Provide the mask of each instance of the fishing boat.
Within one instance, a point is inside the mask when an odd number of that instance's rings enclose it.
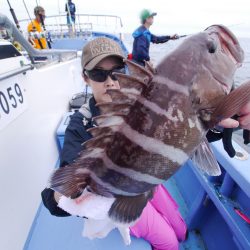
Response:
[[[48,22],[47,30],[51,33],[52,43],[52,49],[44,51],[34,50],[24,37],[4,15],[0,15],[0,27],[8,29],[10,34],[21,44],[25,51],[20,52],[7,40],[0,40],[0,133],[1,167],[1,188],[0,194],[3,199],[1,207],[1,234],[0,249],[11,249],[39,250],[50,249],[57,250],[72,249],[76,250],[85,249],[94,250],[113,249],[132,249],[136,250],[151,249],[150,245],[142,239],[132,238],[131,246],[125,246],[117,230],[113,230],[106,238],[90,240],[81,236],[83,219],[78,217],[70,217],[60,218],[50,215],[41,202],[40,192],[44,188],[53,169],[58,166],[59,156],[63,143],[65,130],[74,108],[70,108],[69,104],[74,94],[84,92],[84,85],[81,78],[80,57],[80,51],[86,42],[98,36],[107,36],[120,43],[125,53],[129,53],[119,35],[94,29],[90,15],[80,15],[74,30],[70,30],[58,21]],[[235,158],[230,158],[224,149],[221,141],[212,143],[212,149],[222,169],[222,175],[218,177],[210,177],[198,170],[190,160],[173,176],[164,184],[177,202],[180,210],[188,226],[189,232],[187,240],[180,244],[180,249],[203,249],[214,250],[225,249],[229,250],[244,249],[250,249],[250,163],[248,147],[243,148],[241,138],[232,142],[237,152]],[[88,21],[80,21],[82,17],[88,17]],[[38,57],[46,57],[46,60],[38,61]],[[55,16],[59,20],[66,17]],[[81,94],[72,99],[84,96]],[[54,27],[55,22],[60,29]]]

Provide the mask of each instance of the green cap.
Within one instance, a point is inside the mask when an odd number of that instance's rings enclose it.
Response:
[[[152,10],[147,9],[143,9],[140,14],[140,18],[142,22],[144,21],[149,17],[151,17],[157,15],[157,13],[155,12],[150,11]]]

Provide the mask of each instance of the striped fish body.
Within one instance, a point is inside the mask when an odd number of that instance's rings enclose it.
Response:
[[[199,152],[207,130],[215,125],[219,120],[232,116],[246,102],[247,96],[243,98],[242,103],[237,103],[236,107],[224,109],[223,102],[231,102],[229,91],[232,87],[234,72],[243,60],[243,52],[237,40],[229,30],[222,26],[211,26],[205,31],[186,39],[177,49],[163,59],[155,70],[151,68],[146,69],[128,61],[130,75],[117,74],[121,90],[108,90],[112,98],[112,103],[98,103],[102,115],[94,118],[99,126],[89,130],[93,138],[85,143],[85,149],[75,163],[56,171],[51,177],[51,187],[66,196],[74,197],[87,187],[91,191],[100,195],[116,197],[115,201],[109,212],[110,217],[119,222],[130,222],[138,218],[147,202],[152,196],[153,188],[167,179],[191,156]],[[206,172],[218,175],[219,171],[214,157],[209,166],[212,170]],[[248,85],[243,91],[250,90]],[[212,161],[216,166],[211,166]]]

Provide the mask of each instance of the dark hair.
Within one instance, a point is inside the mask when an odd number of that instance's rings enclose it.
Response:
[[[39,14],[41,13],[39,12],[44,12],[45,11],[43,7],[39,6],[36,6],[34,9],[34,14],[35,16]]]

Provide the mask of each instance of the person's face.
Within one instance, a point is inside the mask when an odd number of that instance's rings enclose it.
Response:
[[[154,21],[154,16],[151,16],[146,19],[146,23],[149,25],[152,25]]]
[[[44,21],[46,16],[45,15],[45,11],[40,11],[39,14],[36,15],[36,19],[39,20],[37,21],[41,23],[41,20],[42,17]],[[40,19],[40,15],[41,17],[41,18]]]
[[[97,103],[104,102],[110,102],[112,101],[110,96],[105,92],[109,89],[120,89],[119,83],[117,80],[113,80],[109,74],[106,79],[102,82],[95,81],[86,75],[84,73],[84,78],[86,82],[92,89],[94,97]],[[98,63],[93,70],[97,69],[106,70],[110,70],[124,67],[124,65],[120,58],[114,57],[107,57]]]

